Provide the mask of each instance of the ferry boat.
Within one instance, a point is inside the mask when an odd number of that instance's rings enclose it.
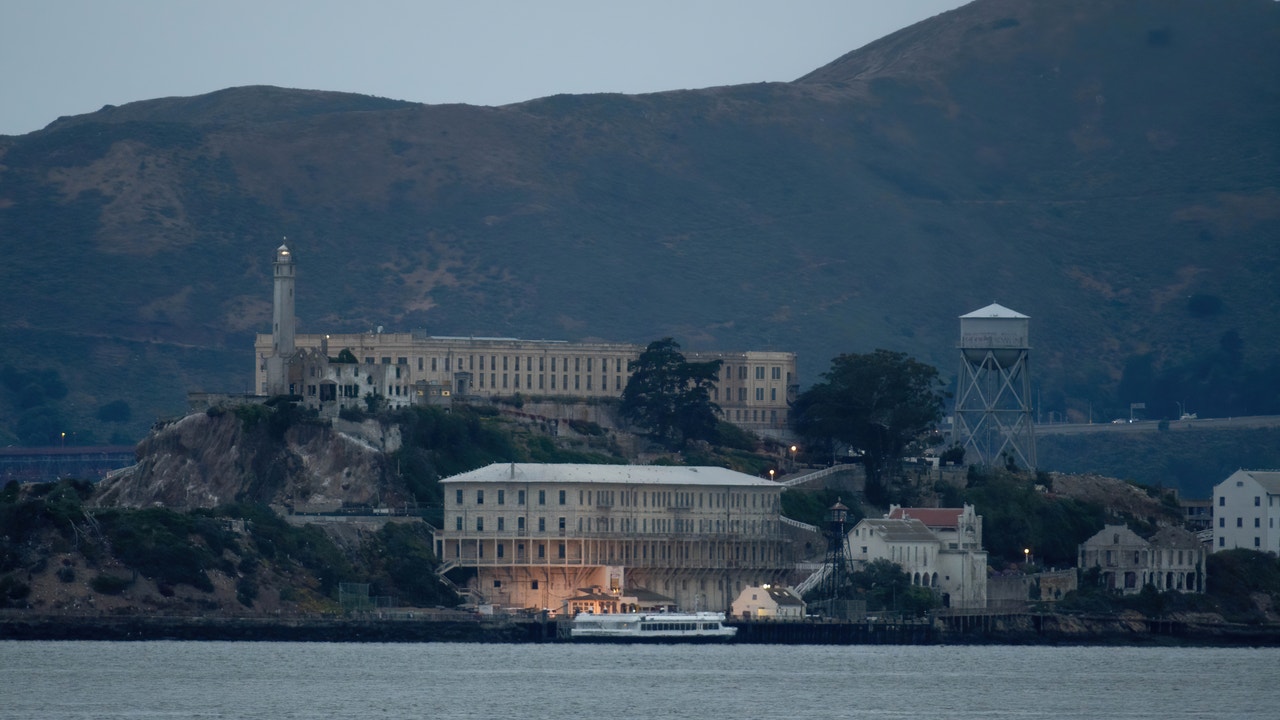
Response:
[[[726,614],[718,612],[703,612],[677,613],[633,613],[601,614],[581,613],[573,619],[569,636],[575,640],[651,641],[660,642],[721,641],[733,638],[738,629],[724,624]]]

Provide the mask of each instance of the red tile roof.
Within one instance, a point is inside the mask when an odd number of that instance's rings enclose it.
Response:
[[[963,508],[895,508],[889,515],[889,519],[900,519],[911,518],[919,520],[928,527],[932,528],[941,527],[954,528],[958,527],[959,519],[963,512]]]

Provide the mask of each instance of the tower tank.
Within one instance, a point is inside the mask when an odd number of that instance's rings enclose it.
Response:
[[[960,357],[952,440],[965,450],[967,462],[984,465],[1018,465],[1033,470],[1037,463],[1030,400],[1029,354],[1029,316],[995,303],[961,316]]]

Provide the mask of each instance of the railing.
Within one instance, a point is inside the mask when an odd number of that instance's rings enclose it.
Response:
[[[818,479],[843,471],[848,471],[853,468],[837,464],[832,466],[791,478],[780,483],[784,487],[791,487]]]
[[[795,528],[810,532],[819,533],[822,531],[819,527],[791,519],[784,516],[778,516],[781,523]]]

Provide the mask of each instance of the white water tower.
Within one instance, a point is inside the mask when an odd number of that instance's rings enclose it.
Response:
[[[953,438],[966,452],[966,461],[972,464],[1003,466],[1010,462],[1030,470],[1036,469],[1036,453],[1032,418],[1029,370],[1029,317],[995,303],[961,317],[960,366],[957,383]]]

